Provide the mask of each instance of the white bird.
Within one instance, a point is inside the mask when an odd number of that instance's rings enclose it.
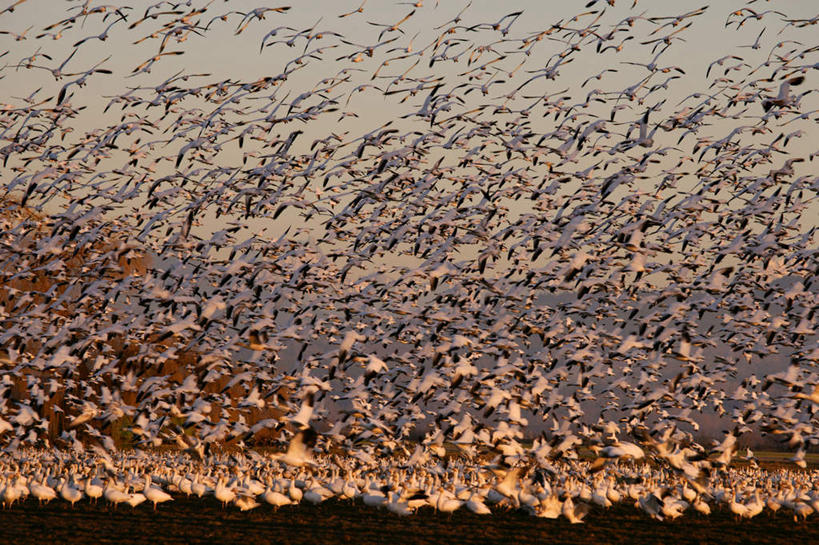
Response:
[[[16,486],[16,482],[14,482],[10,479],[5,481],[5,486],[0,495],[0,499],[2,500],[4,507],[8,507],[13,505],[17,501],[21,498],[22,494],[21,490]]]
[[[256,500],[254,496],[242,494],[237,497],[234,501],[235,504],[242,512],[254,509],[260,505]]]
[[[40,504],[49,502],[57,497],[57,493],[54,489],[42,482],[33,481],[28,485],[32,496],[36,498]]]
[[[152,502],[155,511],[157,504],[173,500],[172,496],[160,488],[152,486],[152,480],[150,475],[146,475],[145,478],[144,487],[142,493],[148,501]]]
[[[116,486],[113,480],[109,480],[103,491],[103,496],[107,501],[115,506],[121,503],[126,503],[130,501],[133,495],[127,493]]]
[[[583,520],[590,509],[587,503],[579,503],[575,505],[570,495],[564,500],[561,513],[572,524],[583,523]]]
[[[290,497],[278,491],[272,490],[269,486],[262,495],[262,499],[267,503],[277,508],[282,506],[289,505],[293,502]]]
[[[236,493],[233,489],[226,486],[226,479],[221,476],[218,480],[216,485],[213,490],[213,495],[218,501],[222,503],[223,509],[227,504],[235,502]]]
[[[472,512],[479,515],[487,515],[491,514],[491,510],[487,507],[481,498],[474,492],[472,492],[469,497],[464,504],[467,509]]]
[[[291,479],[288,488],[288,494],[291,499],[293,503],[297,504],[300,503],[303,498],[303,492],[296,484],[295,479]]]
[[[79,488],[75,486],[71,478],[65,478],[59,490],[61,496],[65,501],[69,502],[72,506],[83,498],[84,494]]]
[[[459,509],[465,502],[454,497],[454,495],[448,490],[443,489],[439,492],[435,507],[438,511],[446,513],[451,513]]]
[[[808,395],[803,392],[798,392],[793,394],[793,397],[797,399],[802,399],[810,401],[811,403],[819,405],[819,385],[815,385],[812,390]]]
[[[104,490],[103,485],[95,483],[93,478],[89,476],[85,481],[84,492],[87,497],[95,501],[103,496]]]
[[[535,515],[542,518],[557,519],[562,514],[563,504],[557,494],[551,493],[542,498],[539,504],[535,509]]]
[[[399,491],[391,491],[389,494],[389,499],[386,504],[387,510],[399,516],[407,516],[414,513],[414,509],[409,506],[408,502],[404,499]]]
[[[371,485],[360,494],[361,501],[368,507],[381,507],[387,504],[388,498],[384,490],[378,488],[374,488],[374,484],[372,482]]]
[[[801,85],[804,81],[804,76],[796,76],[785,80],[781,83],[778,94],[775,98],[768,98],[762,101],[763,109],[767,112],[775,106],[780,107],[792,106],[795,100],[791,93],[791,87]]]
[[[272,458],[285,464],[297,467],[302,467],[308,465],[315,465],[311,452],[312,447],[314,446],[317,438],[316,431],[308,427],[307,428],[299,430],[289,442],[287,451],[283,453],[275,453]]]
[[[147,497],[143,493],[139,492],[135,492],[128,497],[125,501],[128,505],[134,509],[139,505],[147,501]]]

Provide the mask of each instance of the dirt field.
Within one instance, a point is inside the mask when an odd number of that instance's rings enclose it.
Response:
[[[819,517],[795,524],[792,517],[781,513],[773,518],[766,512],[752,520],[737,524],[724,508],[706,519],[693,514],[671,522],[655,522],[629,506],[591,511],[585,524],[572,526],[565,520],[546,520],[510,512],[482,518],[464,511],[448,516],[425,510],[413,516],[401,518],[386,511],[332,500],[318,506],[304,505],[275,510],[265,505],[243,514],[234,508],[225,510],[214,500],[190,500],[181,497],[154,510],[149,506],[111,508],[103,502],[97,505],[84,502],[72,509],[66,502],[56,501],[40,508],[33,499],[0,513],[0,540],[4,543],[24,545],[97,543],[172,544],[229,543],[246,545],[268,543],[316,545],[320,544],[425,543],[437,545],[447,543],[559,543],[576,544],[631,543],[673,545],[718,543],[723,544],[766,543],[819,543]]]

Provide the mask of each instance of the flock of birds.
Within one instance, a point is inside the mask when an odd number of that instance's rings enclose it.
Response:
[[[328,500],[355,502],[406,517],[426,507],[442,514],[462,510],[481,515],[517,510],[546,519],[564,518],[573,524],[581,523],[593,508],[603,509],[630,504],[656,520],[674,520],[687,512],[710,516],[712,508],[729,511],[738,520],[751,519],[767,510],[769,516],[787,516],[800,523],[819,510],[819,470],[798,473],[782,469],[767,472],[756,465],[730,468],[695,481],[649,464],[622,463],[598,468],[586,461],[561,461],[513,467],[506,465],[476,463],[462,459],[418,460],[415,455],[376,460],[332,455],[313,458],[298,435],[288,453],[298,450],[301,464],[283,463],[281,455],[258,454],[255,450],[210,456],[203,462],[184,454],[135,452],[110,454],[102,450],[86,453],[21,449],[0,465],[0,501],[5,509],[30,498],[42,504],[61,499],[73,507],[78,501],[105,502],[112,507],[150,505],[155,511],[158,505],[181,497],[210,499],[244,512],[265,505],[274,509],[306,503],[316,505]]]
[[[812,42],[819,18],[787,15],[788,2],[714,5],[661,14],[621,0],[590,0],[580,11],[552,21],[525,10],[485,19],[477,2],[396,2],[385,20],[383,1],[325,13],[309,27],[297,22],[302,5],[229,10],[224,1],[159,1],[145,8],[70,0],[64,17],[21,27],[33,3],[19,0],[0,12],[0,130],[3,194],[0,222],[0,434],[3,504],[25,496],[159,503],[190,487],[242,508],[331,497],[356,498],[405,513],[427,504],[442,511],[502,504],[581,521],[585,504],[632,500],[657,518],[723,501],[740,511],[784,507],[803,517],[818,508],[815,472],[764,473],[730,467],[743,436],[761,433],[794,452],[791,462],[805,469],[808,450],[819,441],[819,346],[817,342],[819,177],[812,173],[819,107],[811,90],[819,46]],[[721,37],[727,44],[748,32],[754,41],[702,59],[696,29],[725,16]],[[215,445],[248,448],[265,441],[288,447],[275,457],[250,451],[214,467]],[[178,448],[173,456],[150,451],[167,443]],[[231,67],[212,60],[233,50]]]

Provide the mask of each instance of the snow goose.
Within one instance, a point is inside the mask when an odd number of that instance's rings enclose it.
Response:
[[[453,493],[443,488],[439,493],[435,506],[439,512],[447,513],[451,513],[459,509],[464,503],[462,500],[455,498]]]
[[[262,499],[267,503],[277,508],[286,505],[293,503],[290,497],[285,495],[278,491],[274,490],[269,486],[262,495]]]
[[[519,480],[521,468],[512,468],[507,470],[501,469],[493,469],[493,472],[498,476],[499,481],[495,486],[493,490],[502,497],[508,498],[513,501],[518,502]],[[497,503],[500,501],[495,495],[490,500],[490,495],[487,495],[487,499],[492,503]],[[516,502],[515,506],[519,506]]]
[[[657,495],[652,492],[639,497],[635,505],[640,508],[650,516],[658,520],[662,520],[661,510],[662,502]]]
[[[10,507],[20,498],[21,494],[13,482],[7,480],[1,496],[4,507]]]
[[[188,497],[193,494],[193,481],[187,476],[182,476],[176,484],[177,487],[180,492],[185,494]]]
[[[755,491],[753,496],[753,500],[746,504],[747,512],[747,518],[752,518],[756,516],[761,513],[764,509],[766,504],[759,495],[759,493]]]
[[[762,105],[765,112],[767,112],[775,106],[782,107],[793,105],[795,100],[790,91],[791,87],[800,85],[804,80],[804,76],[799,75],[786,80],[781,83],[777,97],[763,100]]]
[[[252,495],[242,494],[237,497],[234,501],[234,504],[239,507],[240,511],[246,511],[254,509],[260,505]]]
[[[613,504],[618,503],[622,500],[623,496],[622,492],[617,488],[615,480],[613,476],[610,476],[607,485],[605,489],[605,494],[608,500]]]
[[[31,493],[28,484],[27,479],[22,476],[23,475],[18,475],[16,479],[14,479],[12,484],[17,490],[19,494],[19,498],[21,501],[25,501]]]
[[[410,490],[405,494],[405,498],[408,505],[414,511],[424,506],[431,505],[427,493],[422,490]]]
[[[147,500],[146,496],[142,492],[137,492],[130,495],[126,501],[126,503],[134,509],[141,504]]]
[[[528,490],[522,487],[518,489],[516,501],[517,505],[521,506],[529,510],[534,509],[534,507],[538,505],[540,501],[538,497],[537,497]]]
[[[557,494],[552,493],[543,498],[535,510],[535,515],[542,518],[557,519],[561,514],[563,505]]]
[[[236,497],[236,493],[233,489],[226,486],[226,480],[224,476],[221,476],[218,480],[213,492],[215,498],[222,503],[223,508],[234,501]]]
[[[310,484],[303,493],[303,499],[311,504],[316,505],[334,496],[333,492],[327,488],[317,483],[312,479]]]
[[[173,500],[172,496],[160,488],[152,486],[152,480],[150,475],[146,475],[145,478],[144,488],[142,492],[148,501],[152,502],[155,510],[158,503],[161,503]]]
[[[344,483],[341,492],[340,496],[345,499],[355,499],[360,493],[360,492],[353,479],[347,478]]]
[[[685,501],[671,495],[664,497],[661,507],[661,511],[664,517],[673,520],[681,516],[688,507],[690,505]]]
[[[80,489],[75,486],[71,478],[66,478],[61,486],[59,491],[62,498],[73,506],[74,504],[82,499],[84,494]]]
[[[119,488],[110,478],[103,492],[103,497],[115,506],[121,503],[128,502],[131,496]]]
[[[260,495],[265,492],[266,488],[262,483],[255,479],[245,477],[242,481],[241,488],[246,490],[248,494],[255,497]]]
[[[297,504],[300,503],[303,497],[303,492],[296,484],[296,479],[291,479],[288,489],[288,493],[293,503]]]
[[[814,512],[813,508],[809,505],[802,501],[799,500],[791,502],[790,506],[794,514],[794,522],[797,522],[799,517],[801,517],[803,521],[810,515]]]
[[[710,505],[699,496],[697,496],[691,503],[692,507],[698,512],[706,516],[711,514],[711,510]]]
[[[592,491],[591,501],[595,504],[605,508],[608,508],[612,506],[612,503],[607,496],[607,490],[604,486],[599,486]]]
[[[195,475],[191,484],[191,492],[195,495],[200,498],[204,496],[208,491],[208,486],[201,482],[198,475],[199,474]]]
[[[312,428],[308,427],[299,430],[289,443],[287,451],[283,453],[277,453],[273,455],[273,458],[285,464],[297,467],[302,467],[306,465],[315,465],[310,451],[315,444],[317,437],[317,433]]]
[[[773,494],[769,492],[768,496],[766,499],[766,507],[774,514],[778,512],[781,508],[783,504],[783,499],[780,492],[779,494]]]
[[[393,513],[400,516],[407,516],[413,513],[414,511],[398,491],[394,491],[389,493],[389,501],[386,502],[386,509]]]
[[[386,488],[384,487],[377,487],[375,483],[371,482],[364,492],[362,492],[360,497],[365,505],[371,507],[379,507],[383,506],[387,503],[388,499],[385,492]]]
[[[480,496],[473,492],[470,496],[466,501],[465,506],[468,510],[476,514],[481,515],[487,515],[491,514],[491,510],[487,507],[483,501]]]
[[[32,495],[37,499],[39,504],[47,503],[56,498],[57,494],[55,490],[43,482],[38,482],[33,480],[29,486]]]
[[[102,496],[104,491],[103,486],[90,476],[85,480],[84,491],[85,495],[87,496],[95,502]]]
[[[738,519],[745,518],[749,518],[749,510],[747,506],[743,503],[737,501],[736,490],[731,495],[728,500],[728,505],[729,509]]]
[[[562,510],[563,516],[572,524],[583,523],[583,519],[584,519],[589,510],[589,505],[585,503],[579,503],[575,505],[570,495],[563,503]]]
[[[803,392],[798,392],[793,394],[793,398],[807,400],[814,404],[819,405],[819,385],[817,385],[812,388],[811,394],[806,394]]]

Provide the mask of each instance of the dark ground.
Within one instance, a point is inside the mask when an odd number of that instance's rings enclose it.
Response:
[[[11,544],[74,544],[87,543],[110,544],[185,544],[226,543],[246,545],[268,543],[316,545],[342,543],[361,545],[373,543],[505,543],[588,544],[631,543],[673,545],[694,544],[819,543],[819,516],[796,524],[790,514],[782,513],[772,517],[767,511],[750,521],[736,522],[725,508],[707,518],[694,513],[672,522],[656,522],[627,504],[607,510],[592,510],[585,524],[571,525],[565,519],[553,520],[538,519],[519,512],[503,512],[483,518],[462,510],[450,516],[424,510],[412,516],[402,518],[383,510],[332,500],[318,506],[304,504],[275,511],[266,504],[244,514],[233,507],[225,510],[213,499],[200,500],[177,497],[175,501],[163,504],[154,512],[152,506],[144,504],[133,510],[128,506],[114,509],[104,502],[95,505],[83,500],[74,507],[58,499],[40,508],[33,499],[0,512],[0,542]]]

